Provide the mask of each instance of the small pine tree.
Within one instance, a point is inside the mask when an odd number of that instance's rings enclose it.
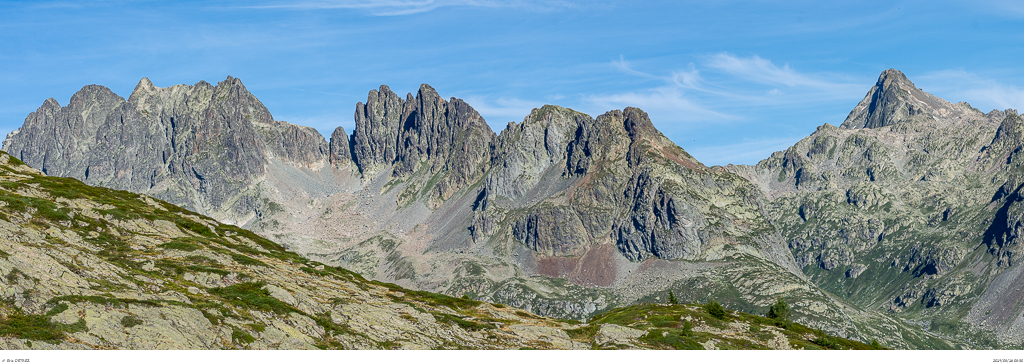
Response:
[[[717,302],[717,301],[713,300],[703,305],[704,310],[713,317],[721,320],[725,318],[726,313],[723,307]]]
[[[788,305],[782,298],[778,298],[775,304],[770,307],[767,314],[767,318],[785,322],[789,320],[790,313],[790,309]]]
[[[668,303],[674,305],[678,304],[678,302],[672,291],[669,291],[668,299]]]
[[[870,345],[872,348],[873,349],[878,350],[882,350],[883,348],[879,342],[875,339],[872,339],[872,341]]]

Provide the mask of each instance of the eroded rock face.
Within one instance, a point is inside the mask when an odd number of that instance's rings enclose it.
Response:
[[[379,90],[370,90],[366,104],[357,103],[355,114],[356,127],[353,131],[351,144],[353,160],[358,164],[363,172],[382,168],[391,165],[397,158],[400,130],[413,110],[406,110],[406,106],[413,107],[412,94],[408,95],[406,101],[401,99],[386,86],[382,85]]]
[[[403,101],[386,86],[370,91],[366,104],[357,103],[355,115],[356,126],[352,138],[353,159],[364,174],[372,173],[391,166],[395,178],[407,177],[419,171],[424,163],[428,173],[441,176],[433,187],[432,196],[438,200],[445,200],[472,181],[479,179],[489,169],[490,149],[495,135],[477,112],[462,100],[453,98],[449,101],[443,100],[431,86],[423,84],[414,99],[410,93]]]
[[[330,163],[337,167],[345,166],[353,163],[350,145],[348,136],[343,127],[337,127],[331,135],[329,147],[330,155]]]
[[[984,241],[990,253],[997,257],[997,266],[1009,266],[1015,264],[1020,264],[1020,258],[1022,250],[1020,241],[1024,236],[1024,208],[1022,191],[1024,184],[1019,182],[1020,178],[1013,178],[1003,184],[993,197],[992,204],[998,206],[992,223],[985,232]]]
[[[553,256],[581,256],[589,247],[590,243],[587,232],[583,228],[581,221],[574,210],[564,207],[538,208],[514,224],[513,229],[513,235],[529,248],[544,255]]]

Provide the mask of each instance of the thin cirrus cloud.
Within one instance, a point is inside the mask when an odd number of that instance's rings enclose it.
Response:
[[[344,9],[367,10],[371,15],[382,16],[391,16],[408,15],[432,11],[441,7],[451,7],[456,6],[490,8],[514,8],[538,11],[549,11],[561,8],[570,7],[569,3],[563,1],[541,0],[498,1],[494,0],[424,0],[420,1],[410,0],[332,0],[330,1],[305,1],[286,3],[274,3],[263,5],[246,6],[248,8],[310,10],[327,9]]]
[[[757,55],[747,58],[738,57],[725,53],[719,53],[708,58],[707,66],[719,72],[733,76],[744,81],[775,87],[771,90],[779,91],[778,87],[798,88],[802,91],[812,91],[820,97],[830,97],[845,98],[862,91],[863,84],[859,83],[839,82],[821,76],[798,72],[785,63],[781,68],[769,60],[761,58]]]
[[[656,119],[682,121],[721,121],[734,120],[735,116],[710,109],[686,93],[693,90],[702,93],[714,93],[704,86],[699,74],[690,64],[690,71],[673,72],[667,76],[661,76],[637,70],[621,55],[619,60],[612,62],[612,66],[620,72],[630,75],[661,82],[663,85],[652,88],[628,91],[620,93],[591,95],[584,96],[582,101],[592,113],[602,110],[619,109],[628,106],[638,107],[646,111]]]
[[[915,78],[919,87],[951,102],[965,101],[973,106],[985,111],[995,109],[1003,109],[1012,108],[1019,111],[1024,109],[1024,90],[1015,86],[1003,84],[995,80],[985,78],[961,69],[950,69],[931,72]]]
[[[585,97],[584,102],[590,105],[589,109],[593,111],[602,110],[620,109],[629,106],[641,108],[650,114],[653,119],[657,120],[689,122],[694,121],[727,121],[736,119],[736,116],[712,110],[689,98],[683,91],[676,87],[667,86],[650,89],[607,95],[596,95]]]
[[[739,57],[726,53],[719,53],[706,57],[697,65],[690,63],[686,68],[663,75],[639,70],[623,57],[611,62],[612,67],[621,73],[661,83],[655,87],[612,94],[587,96],[584,101],[597,109],[620,108],[624,106],[636,106],[644,109],[661,120],[681,122],[702,121],[732,122],[745,120],[750,122],[757,116],[737,114],[735,105],[775,106],[814,103],[849,99],[853,100],[862,98],[867,82],[848,82],[849,77],[838,75],[820,75],[798,71],[786,65],[777,66],[770,60],[755,55],[750,57]]]

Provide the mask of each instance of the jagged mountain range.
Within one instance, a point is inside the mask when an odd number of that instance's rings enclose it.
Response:
[[[1020,342],[1022,298],[1015,289],[1019,196],[1020,116],[1011,110],[984,114],[965,104],[951,104],[918,89],[898,71],[889,69],[839,128],[826,124],[808,138],[754,166],[705,167],[657,131],[644,111],[633,108],[592,116],[556,106],[544,106],[496,135],[473,108],[459,99],[444,100],[427,84],[403,99],[384,86],[370,92],[365,103],[357,103],[352,136],[339,127],[327,141],[313,129],[277,121],[238,80],[157,88],[144,78],[126,101],[101,86],[86,86],[64,108],[50,98],[4,141],[3,150],[48,174],[79,179],[89,184],[143,193],[252,230],[308,258],[399,285],[520,307],[542,315],[580,319],[630,303],[664,300],[669,290],[686,302],[718,300],[735,309],[757,312],[781,296],[792,302],[799,321],[848,338],[877,338],[892,347],[993,347]]]

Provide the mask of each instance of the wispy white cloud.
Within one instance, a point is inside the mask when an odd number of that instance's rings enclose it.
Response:
[[[627,61],[623,55],[620,55],[620,60],[613,60],[612,63],[613,67],[624,73],[637,76],[654,79],[658,79],[662,77],[647,73],[635,70],[629,61]]]
[[[787,63],[781,67],[777,66],[771,61],[755,55],[748,58],[737,57],[727,53],[720,53],[710,57],[705,65],[718,71],[738,78],[745,81],[771,86],[782,87],[801,88],[812,90],[816,93],[826,92],[824,96],[844,96],[862,91],[863,85],[858,83],[837,82],[823,76],[794,71]],[[774,88],[772,93],[781,94],[780,89]]]
[[[352,9],[369,11],[372,15],[385,16],[407,15],[432,11],[438,8],[456,6],[494,8],[515,8],[536,11],[549,11],[573,6],[566,1],[550,0],[514,0],[510,1],[490,0],[323,0],[321,1],[305,1],[274,3],[263,5],[248,6],[248,8],[309,10],[332,9]]]
[[[723,121],[736,120],[736,116],[712,110],[689,97],[679,87],[667,86],[650,89],[606,95],[593,95],[585,97],[584,101],[598,110],[620,109],[631,106],[640,108],[651,114],[653,119],[680,122],[709,121]]]
[[[1024,110],[1024,89],[1011,85],[1007,85],[992,79],[987,79],[961,69],[951,69],[932,72],[915,78],[918,86],[936,95],[952,102],[965,101],[973,106],[985,111],[993,109],[1003,109],[1012,108],[1019,111]]]
[[[672,84],[684,88],[703,91],[709,91],[703,87],[703,80],[700,74],[695,68],[693,63],[690,63],[687,70],[673,72],[669,78]]]
[[[611,109],[620,109],[631,106],[641,108],[650,114],[653,118],[666,121],[671,120],[677,122],[712,121],[723,121],[736,119],[732,115],[712,110],[699,102],[693,97],[686,93],[696,91],[700,93],[714,93],[706,88],[703,80],[693,64],[689,64],[687,70],[672,72],[668,75],[658,75],[637,70],[625,57],[620,55],[619,59],[611,62],[614,69],[623,73],[651,80],[659,81],[662,85],[656,87],[611,94],[600,94],[584,96],[582,101],[589,105],[588,109],[598,112]]]
[[[778,66],[771,61],[756,55],[744,58],[725,53],[719,53],[707,57],[699,64],[690,63],[680,70],[661,75],[639,70],[623,56],[611,62],[612,67],[619,72],[645,79],[659,81],[660,85],[650,88],[613,94],[591,95],[583,99],[595,109],[620,108],[627,106],[639,107],[661,120],[676,122],[732,122],[753,117],[733,113],[736,105],[753,106],[770,106],[803,104],[840,99],[856,99],[862,96],[870,80],[858,83],[845,81],[850,78],[839,75],[821,75],[798,71],[785,64]]]

